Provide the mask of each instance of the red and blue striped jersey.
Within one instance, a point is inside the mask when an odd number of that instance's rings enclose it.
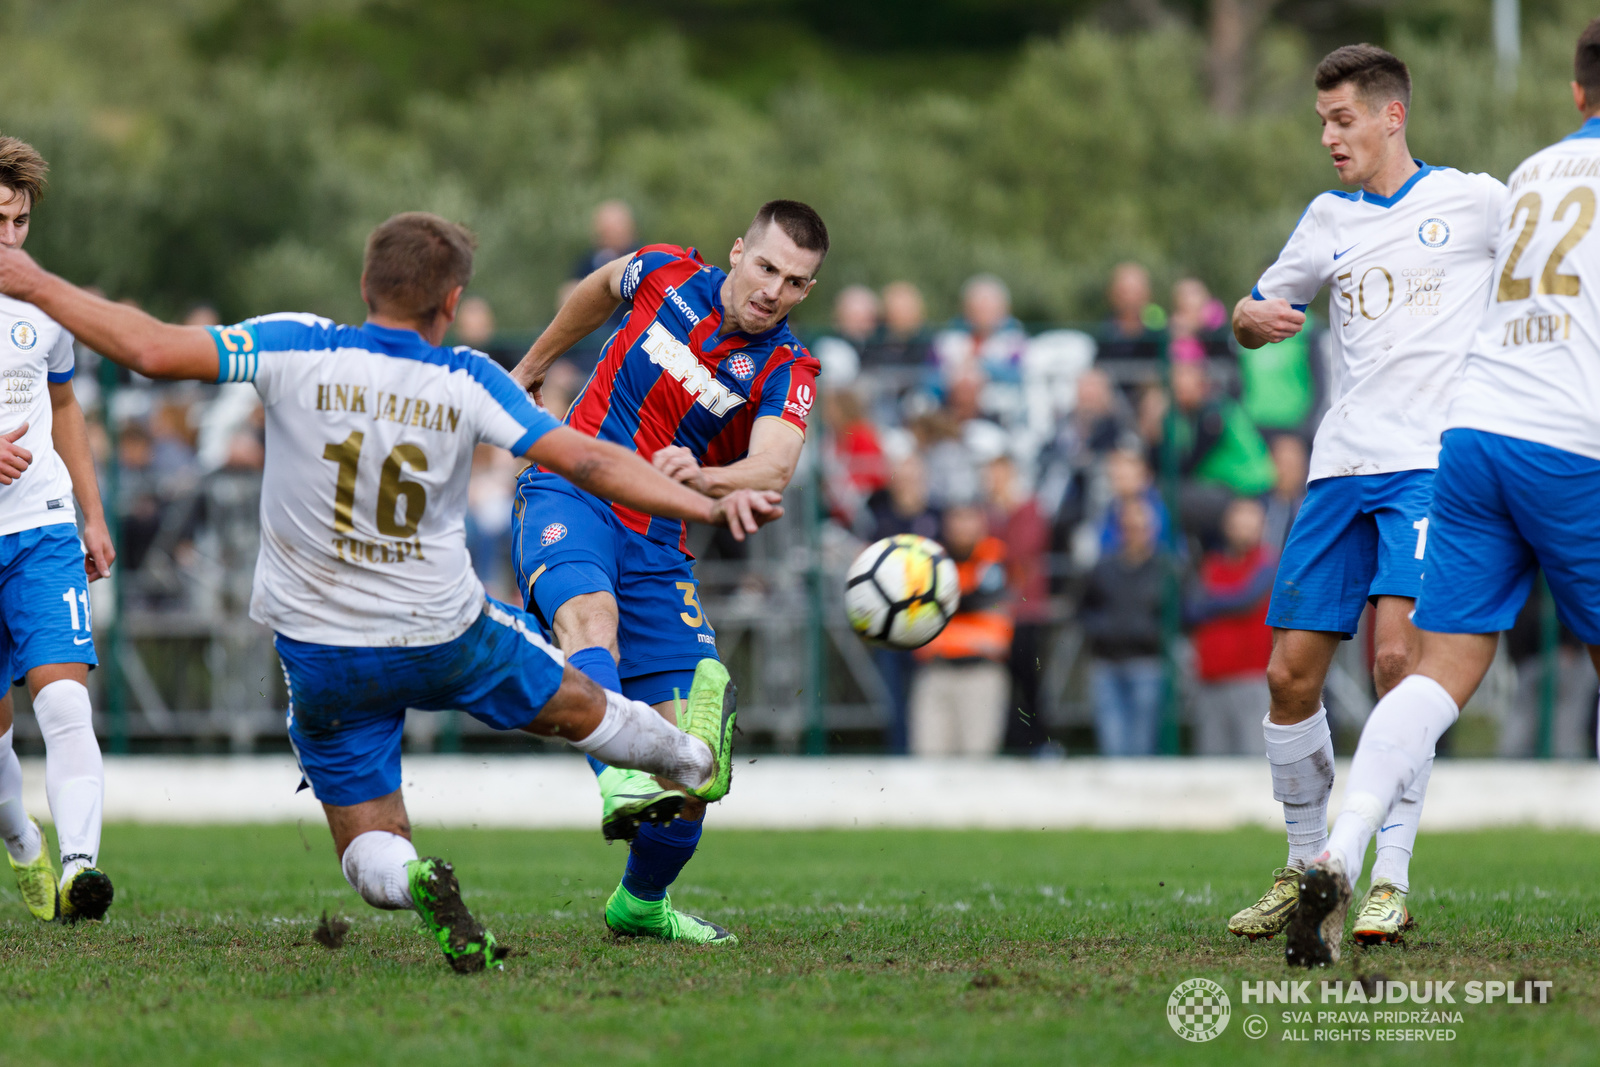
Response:
[[[799,342],[784,320],[762,334],[718,333],[724,319],[720,292],[727,273],[704,262],[694,249],[652,244],[635,252],[622,278],[622,295],[633,307],[606,345],[600,363],[571,407],[565,422],[583,433],[633,449],[648,462],[663,446],[689,447],[702,466],[725,466],[747,455],[754,421],[768,417],[782,420],[803,435],[814,399],[819,363]],[[654,541],[687,550],[687,531],[684,522],[652,516],[612,503],[621,523]]]

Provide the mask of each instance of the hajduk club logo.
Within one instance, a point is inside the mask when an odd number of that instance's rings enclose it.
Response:
[[[10,336],[13,343],[19,350],[30,350],[36,345],[39,336],[35,326],[26,320],[16,320],[10,330]]]
[[[558,523],[551,523],[544,528],[541,534],[541,546],[548,546],[560,540],[566,536],[568,531],[564,524]]]
[[[1166,1013],[1169,1023],[1176,1034],[1187,1041],[1198,1043],[1209,1042],[1227,1030],[1231,1014],[1231,1003],[1225,991],[1219,984],[1205,978],[1194,978],[1183,982],[1176,987],[1168,998]]]
[[[755,364],[747,354],[739,353],[732,356],[726,363],[726,368],[729,374],[741,381],[750,381],[755,375]]]

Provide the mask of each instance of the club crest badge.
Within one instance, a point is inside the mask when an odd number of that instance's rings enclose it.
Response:
[[[564,524],[558,523],[551,523],[544,528],[541,534],[541,546],[548,546],[562,539],[567,535],[568,531]]]
[[[729,358],[725,366],[729,374],[741,381],[749,381],[755,376],[755,364],[750,357],[742,353],[738,353]]]
[[[1424,246],[1431,248],[1440,248],[1448,242],[1451,232],[1449,225],[1441,218],[1431,218],[1426,220],[1419,226],[1418,233],[1419,239]]]
[[[30,350],[36,345],[39,337],[37,329],[32,323],[25,320],[16,320],[10,330],[10,337],[14,345],[21,350]]]

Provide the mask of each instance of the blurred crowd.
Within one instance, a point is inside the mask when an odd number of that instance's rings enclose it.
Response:
[[[939,540],[958,564],[963,596],[957,616],[939,639],[913,653],[876,649],[872,656],[890,697],[883,741],[889,752],[933,756],[1063,752],[1047,728],[1041,684],[1046,665],[1068,652],[1084,664],[1096,750],[1103,755],[1138,756],[1161,752],[1168,710],[1179,709],[1185,750],[1210,755],[1260,753],[1270,639],[1264,618],[1280,552],[1304,496],[1309,446],[1325,394],[1324,333],[1314,318],[1301,336],[1251,352],[1233,343],[1227,307],[1197,278],[1181,278],[1161,303],[1142,265],[1117,265],[1107,278],[1105,320],[1071,329],[1041,328],[1018,320],[1004,279],[979,273],[964,284],[956,317],[934,323],[915,283],[845,287],[833,299],[830,328],[805,338],[822,365],[820,419],[813,419],[832,538],[855,546],[907,531]],[[256,547],[263,418],[252,386],[150,383],[80,350],[76,382],[103,469],[115,443],[123,603],[136,611],[243,611]],[[475,457],[466,532],[474,564],[493,595],[516,599],[510,556],[511,506],[519,460],[483,446]],[[573,265],[556,307],[580,277],[640,246],[628,205],[609,200],[593,213],[593,244]],[[504,335],[487,300],[471,294],[462,303],[452,338],[513,367],[531,338]],[[542,395],[560,417],[596,362],[610,322],[551,369]],[[216,312],[200,305],[184,321],[216,324]],[[101,403],[101,374],[116,372],[110,405]],[[1514,726],[1505,744],[1532,745]]]

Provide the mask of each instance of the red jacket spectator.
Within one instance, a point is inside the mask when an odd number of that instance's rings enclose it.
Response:
[[[1208,554],[1200,567],[1199,580],[1203,595],[1191,608],[1191,619],[1199,619],[1192,632],[1199,677],[1204,681],[1265,673],[1272,650],[1272,634],[1265,621],[1277,556],[1267,547],[1259,545],[1241,556],[1221,552]]]

